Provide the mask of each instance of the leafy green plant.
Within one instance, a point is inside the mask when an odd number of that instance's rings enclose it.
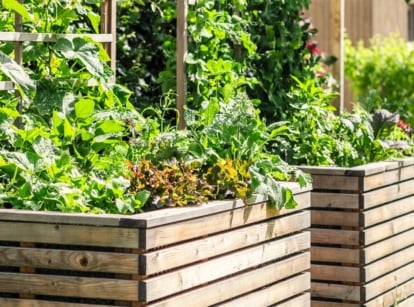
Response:
[[[348,39],[345,45],[346,54],[345,63],[345,75],[351,81],[351,85],[357,99],[368,110],[385,108],[390,111],[399,113],[403,120],[414,125],[414,95],[411,90],[414,79],[414,63],[413,56],[414,52],[412,46],[396,34],[393,34],[387,37],[376,36],[370,40],[370,46],[365,47],[361,41],[354,47]]]

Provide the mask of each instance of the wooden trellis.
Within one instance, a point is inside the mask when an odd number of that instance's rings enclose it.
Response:
[[[186,91],[187,93],[185,66],[185,60],[187,53],[187,26],[188,0],[177,1],[177,31],[176,35],[177,41],[177,66],[176,77],[177,99],[176,105],[179,115],[178,128],[185,128],[184,112],[186,101]],[[104,47],[111,59],[110,66],[115,73],[116,67],[116,0],[105,0],[101,6],[101,22],[99,34],[87,34],[94,40],[103,44]],[[0,32],[0,41],[12,41],[15,45],[15,60],[18,64],[22,64],[22,46],[24,42],[53,42],[62,37],[71,38],[79,36],[83,36],[86,34],[67,34],[45,33],[29,33],[23,32],[22,20],[20,15],[15,13],[15,23],[14,32]],[[0,81],[0,90],[11,90],[15,89],[13,82],[9,81]],[[18,1],[22,4],[22,0]]]

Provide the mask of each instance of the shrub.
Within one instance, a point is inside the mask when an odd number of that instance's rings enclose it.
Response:
[[[412,89],[414,85],[414,50],[411,44],[406,42],[396,34],[385,37],[378,36],[370,40],[370,47],[365,47],[361,41],[354,47],[348,39],[346,43],[345,75],[351,81],[351,85],[358,100],[367,110],[379,109],[383,108],[400,114],[401,118],[411,124],[414,124],[414,93]]]

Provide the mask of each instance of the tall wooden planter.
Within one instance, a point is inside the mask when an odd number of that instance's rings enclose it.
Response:
[[[214,202],[200,207],[167,209],[130,216],[69,214],[7,210],[0,210],[0,306],[79,306],[207,306],[219,303],[224,306],[264,306],[281,303],[277,306],[310,306],[310,251],[310,234],[307,229],[310,225],[310,205],[310,190],[291,185],[299,204],[296,209],[276,211],[269,208],[263,198],[246,207],[241,201],[226,201]]]
[[[305,171],[313,174],[313,188],[311,206],[311,280],[312,306],[391,306],[397,302],[399,306],[414,306],[414,159],[407,159],[400,161],[375,163],[359,167],[345,168],[305,167]]]

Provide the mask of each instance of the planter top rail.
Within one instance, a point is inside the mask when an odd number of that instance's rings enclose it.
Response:
[[[13,209],[0,209],[0,220],[5,221],[27,221],[28,219],[32,222],[47,223],[57,223],[77,225],[112,226],[118,227],[118,226],[142,228],[147,228],[156,227],[162,224],[180,222],[178,221],[188,220],[200,215],[200,211],[206,214],[214,214],[244,207],[247,205],[240,199],[236,200],[228,200],[212,201],[207,204],[198,206],[169,208],[147,212],[132,215],[110,214],[61,213],[62,212],[41,211],[36,211]],[[283,183],[283,185],[291,189],[296,198],[299,195],[310,191],[311,187],[300,188],[297,183]],[[250,203],[267,203],[267,199],[263,196],[256,194]],[[275,210],[275,215],[288,213],[290,209],[283,209],[279,211]]]
[[[346,167],[324,166],[298,166],[303,170],[311,173],[315,175],[324,175],[347,176],[353,176],[362,177],[382,173],[400,168],[409,166],[414,165],[414,158],[408,158],[394,159],[389,161],[385,161],[369,163],[364,165],[352,167]]]

